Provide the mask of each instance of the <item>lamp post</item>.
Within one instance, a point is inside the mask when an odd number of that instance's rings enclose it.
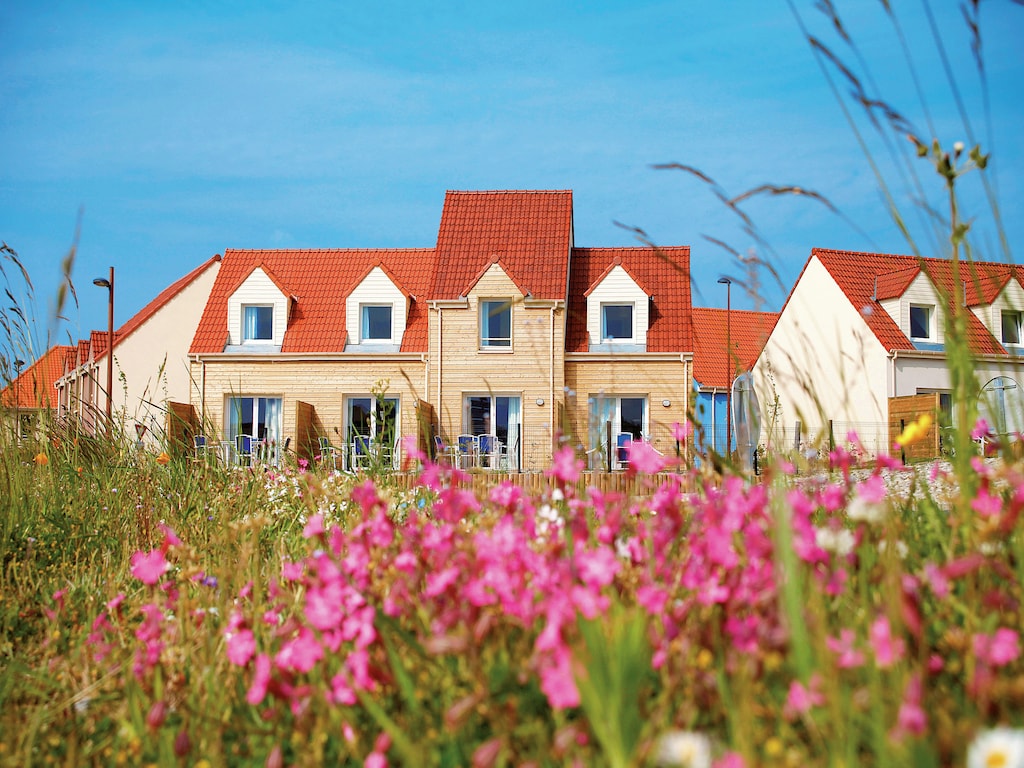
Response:
[[[727,421],[726,444],[726,455],[731,456],[731,438],[732,434],[731,401],[732,377],[733,365],[732,361],[731,332],[731,279],[723,276],[718,279],[718,284],[725,284],[727,288],[727,352],[726,356],[727,372]]]
[[[114,315],[114,269],[112,265],[109,269],[109,279],[97,278],[93,280],[93,284],[99,287],[108,289],[108,323],[107,346],[106,406],[106,429],[108,438],[112,437],[112,402],[113,368]]]
[[[21,438],[20,403],[20,394],[21,386],[14,389],[16,418],[15,427],[15,445],[19,445]],[[15,382],[20,378],[22,368],[25,364],[25,360],[15,359],[13,363],[16,373]]]

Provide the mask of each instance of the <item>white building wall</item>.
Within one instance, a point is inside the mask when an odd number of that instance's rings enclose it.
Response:
[[[867,426],[857,429],[863,439],[872,441],[878,426],[887,420],[890,382],[886,381],[890,363],[887,353],[838,285],[815,256],[808,264],[754,367],[755,387],[762,411],[762,441],[783,447],[797,420],[801,421],[803,434],[813,440],[824,433],[830,419],[845,425],[871,425],[870,435]],[[778,397],[778,408],[771,407]]]
[[[406,328],[407,306],[407,298],[380,267],[375,267],[350,294],[346,301],[346,326],[349,345],[361,343],[361,317],[360,306],[366,304],[383,305],[392,304],[392,343],[400,345]],[[367,343],[381,344],[381,340],[371,340]]]
[[[593,290],[587,298],[587,328],[590,345],[606,343],[602,339],[601,304],[634,304],[634,339],[628,343],[646,347],[646,336],[649,325],[649,303],[648,296],[629,275],[623,267],[617,265],[609,273]]]
[[[257,267],[228,299],[228,321],[229,345],[242,345],[242,305],[270,305],[274,306],[273,323],[273,339],[266,344],[278,346],[282,345],[287,321],[287,298],[265,272]]]
[[[220,266],[220,261],[214,263],[186,287],[168,301],[128,336],[118,341],[114,351],[114,411],[124,415],[126,435],[134,435],[132,424],[138,421],[159,434],[165,428],[166,401],[188,403],[190,396],[190,371],[188,352]],[[101,361],[98,380],[105,388],[107,355]],[[101,398],[100,409],[106,407]]]

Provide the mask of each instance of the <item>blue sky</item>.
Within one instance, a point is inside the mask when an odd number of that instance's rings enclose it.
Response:
[[[763,274],[765,308],[777,310],[814,246],[908,253],[910,247],[889,218],[872,170],[785,0],[713,2],[332,2],[31,3],[15,0],[0,7],[0,238],[17,250],[35,282],[38,344],[45,347],[46,317],[81,210],[81,228],[74,274],[80,304],[52,339],[64,343],[106,326],[106,292],[89,284],[114,264],[117,276],[116,324],[121,324],[175,279],[225,248],[433,246],[446,189],[573,189],[576,239],[579,246],[629,245],[637,241],[627,226],[641,228],[659,245],[691,245],[695,304],[724,306],[720,275],[743,273],[728,253],[705,238],[716,237],[745,255],[753,248],[779,272],[781,288]],[[934,2],[933,12],[976,139],[995,152],[992,170],[1010,243],[1020,242],[1024,61],[1019,52],[1024,9],[1006,0],[989,0],[980,9],[992,119],[986,122],[968,37],[957,3]],[[931,132],[881,2],[835,0],[880,93],[930,139]],[[920,5],[899,17],[936,133],[945,145],[967,139]],[[737,219],[693,175],[651,167],[669,161],[696,166],[732,196],[763,183],[796,184],[828,196],[855,226],[808,199],[757,199],[745,205],[772,248],[767,250],[737,226]],[[963,201],[973,218],[980,257],[1004,260],[974,175]],[[805,25],[855,63],[811,0],[792,0]],[[924,216],[899,184],[893,196],[918,235]],[[933,207],[944,206],[936,175],[917,159]],[[884,144],[866,132],[886,178],[894,172]],[[734,289],[733,306],[754,307],[753,300]],[[921,234],[921,248],[932,255],[939,247]],[[850,90],[832,68],[840,92]]]

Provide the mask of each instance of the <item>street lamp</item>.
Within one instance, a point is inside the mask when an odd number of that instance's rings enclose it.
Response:
[[[21,438],[20,399],[21,384],[17,388],[13,388],[15,399],[16,420],[15,445],[20,444]],[[15,359],[13,363],[16,373],[15,382],[20,378],[22,368],[25,364],[25,360]]]
[[[97,278],[93,280],[93,284],[99,287],[108,289],[108,315],[107,354],[106,411],[106,426],[108,439],[112,436],[112,398],[113,376],[113,352],[114,330],[114,268],[112,265],[109,270],[109,279]]]
[[[732,363],[731,328],[731,279],[723,276],[718,279],[718,284],[725,284],[727,288],[727,352],[726,356],[727,370],[727,422],[726,445],[726,455],[731,457],[731,438],[732,434],[731,415],[731,397],[733,364]]]

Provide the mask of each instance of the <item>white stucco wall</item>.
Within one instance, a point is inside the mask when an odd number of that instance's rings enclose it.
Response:
[[[788,301],[754,368],[755,387],[763,414],[762,441],[787,447],[796,419],[801,420],[804,435],[813,438],[825,431],[830,418],[842,429],[854,428],[855,423],[865,424],[857,432],[870,441],[878,426],[887,420],[888,372],[889,361],[885,350],[835,281],[817,258],[812,257]],[[779,405],[772,434],[771,405],[777,396]]]
[[[220,266],[217,260],[129,335],[119,340],[115,347],[114,390],[113,405],[116,413],[124,413],[126,433],[133,435],[133,424],[137,421],[158,432],[164,429],[167,400],[188,403],[190,395],[190,374],[187,354]],[[105,387],[107,355],[103,357],[97,380]],[[101,395],[99,409],[106,407]]]

